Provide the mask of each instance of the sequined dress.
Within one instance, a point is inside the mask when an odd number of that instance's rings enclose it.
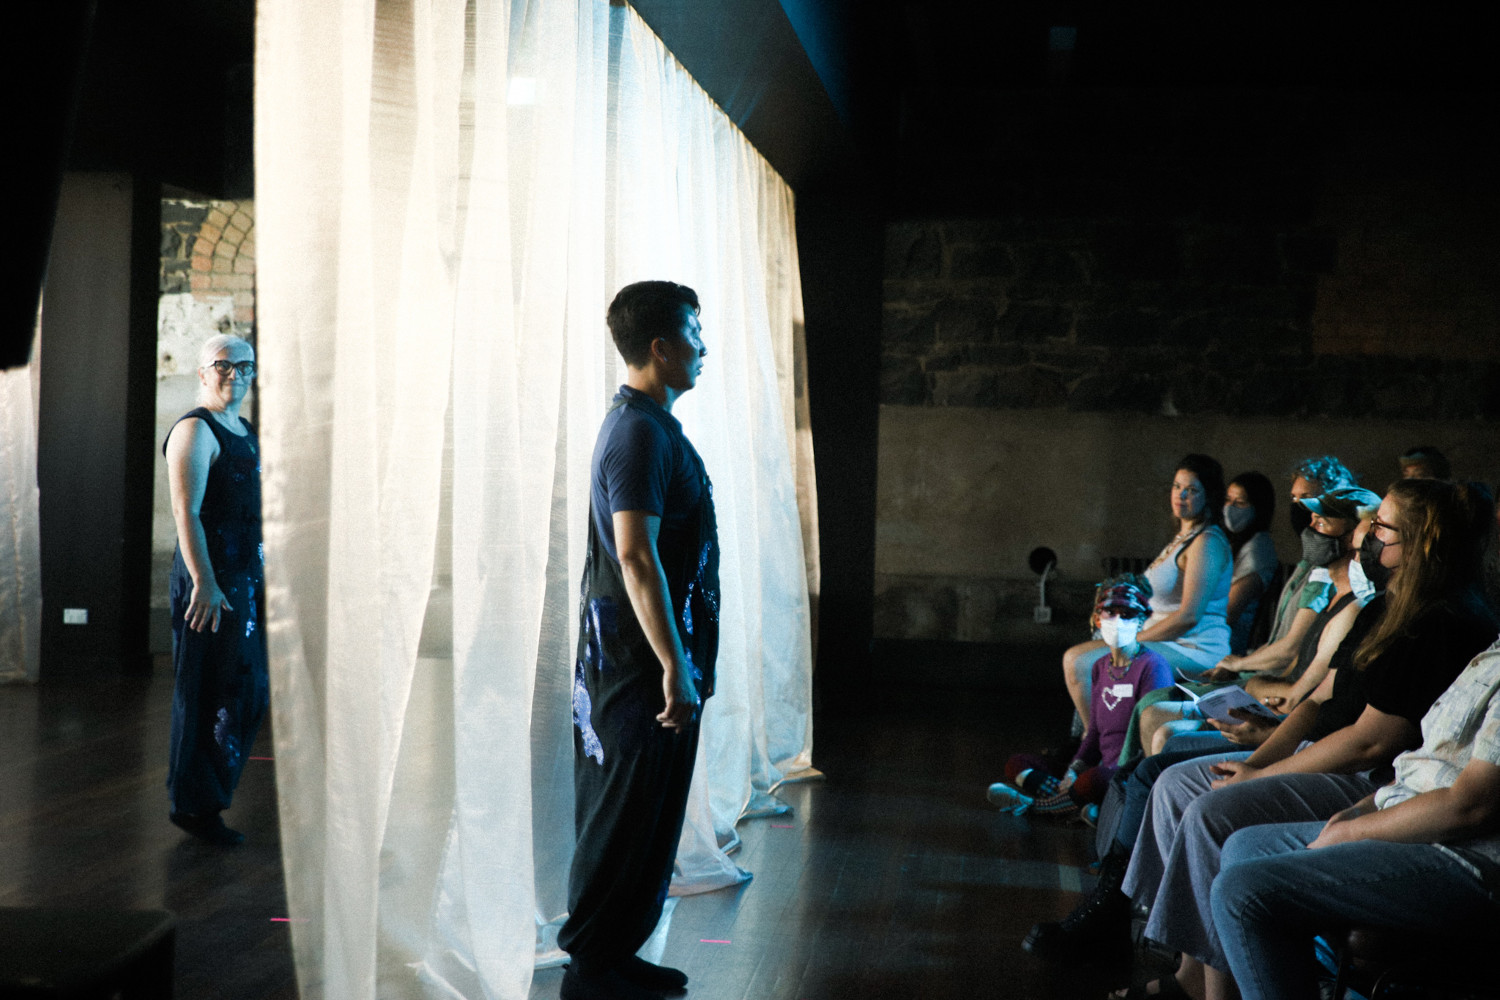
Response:
[[[270,699],[263,619],[263,567],[259,449],[252,425],[241,419],[248,433],[239,437],[227,431],[205,408],[196,408],[178,420],[200,418],[214,434],[221,452],[210,468],[199,513],[215,578],[233,611],[222,611],[218,631],[195,632],[184,621],[194,585],[178,545],[170,576],[170,592],[175,685],[167,785],[173,812],[202,816],[227,809]]]

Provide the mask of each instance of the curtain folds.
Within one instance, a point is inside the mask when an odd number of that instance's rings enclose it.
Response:
[[[816,501],[807,418],[792,193],[629,8],[597,0],[345,0],[337,5],[261,0],[257,28],[258,299],[268,591],[275,743],[288,900],[303,997],[525,997],[535,965],[555,961],[572,845],[571,674],[593,442],[607,402],[624,375],[602,319],[612,292],[635,279],[667,277],[698,289],[709,356],[703,380],[675,409],[714,477],[724,555],[720,686],[708,707],[673,895],[716,889],[749,878],[731,859],[739,820],[786,809],[771,793],[778,782],[817,775],[812,769],[810,595],[817,594]]]
[[[30,365],[0,372],[0,683],[35,682],[39,676],[41,619],[39,500],[37,469],[36,377],[39,349],[35,347]],[[39,343],[39,330],[33,330],[33,344]]]

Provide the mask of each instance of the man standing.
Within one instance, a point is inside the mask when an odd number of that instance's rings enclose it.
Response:
[[[589,544],[582,585],[580,633],[573,686],[576,848],[569,880],[570,915],[558,940],[572,958],[561,987],[561,1000],[647,1000],[683,992],[687,979],[680,971],[655,965],[635,956],[659,921],[670,881],[695,759],[702,702],[712,694],[718,639],[718,547],[711,486],[702,461],[670,411],[677,398],[694,387],[705,357],[696,292],[669,281],[643,281],[622,288],[608,309],[607,324],[629,372],[603,421],[593,456]]]

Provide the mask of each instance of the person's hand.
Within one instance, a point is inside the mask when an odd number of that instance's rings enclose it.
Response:
[[[1299,694],[1273,695],[1264,696],[1260,700],[1266,707],[1283,716],[1290,714],[1306,697],[1305,693]]]
[[[697,723],[701,705],[690,663],[670,664],[663,672],[663,689],[665,700],[664,710],[656,717],[664,728],[679,729]]]
[[[1077,776],[1077,772],[1070,768],[1066,770],[1061,778],[1057,780],[1055,789],[1050,792],[1051,795],[1060,795],[1065,793],[1071,788],[1075,781]]]
[[[1211,773],[1221,775],[1219,779],[1211,782],[1211,788],[1216,789],[1254,779],[1259,776],[1261,769],[1242,761],[1224,761],[1210,765]]]
[[[1317,837],[1307,845],[1309,849],[1319,848],[1364,839],[1358,832],[1358,825],[1350,822],[1374,810],[1373,803],[1366,804],[1362,802],[1341,811],[1329,819]]]
[[[1225,684],[1230,681],[1239,681],[1239,671],[1232,665],[1239,662],[1241,658],[1231,654],[1219,661],[1217,665],[1204,672],[1200,680],[1209,684]]]
[[[1210,718],[1205,720],[1208,726],[1222,733],[1230,741],[1243,746],[1255,747],[1264,743],[1280,724],[1280,720],[1271,720],[1242,708],[1230,709],[1230,714],[1240,722],[1226,723]]]
[[[188,607],[184,615],[184,620],[192,630],[199,632],[208,629],[216,633],[220,623],[221,611],[234,611],[226,596],[213,580],[202,583],[195,582],[189,600]]]

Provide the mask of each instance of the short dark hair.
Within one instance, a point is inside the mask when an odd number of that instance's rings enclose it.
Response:
[[[649,359],[651,343],[659,337],[672,337],[681,331],[684,307],[695,313],[701,311],[698,296],[692,288],[666,280],[648,280],[629,284],[620,290],[608,308],[606,320],[617,349],[628,365],[637,368],[644,367]]]
[[[1452,470],[1450,462],[1439,449],[1430,445],[1419,445],[1408,449],[1398,458],[1403,470],[1406,466],[1416,464],[1425,465],[1434,479],[1445,480],[1452,480]]]

